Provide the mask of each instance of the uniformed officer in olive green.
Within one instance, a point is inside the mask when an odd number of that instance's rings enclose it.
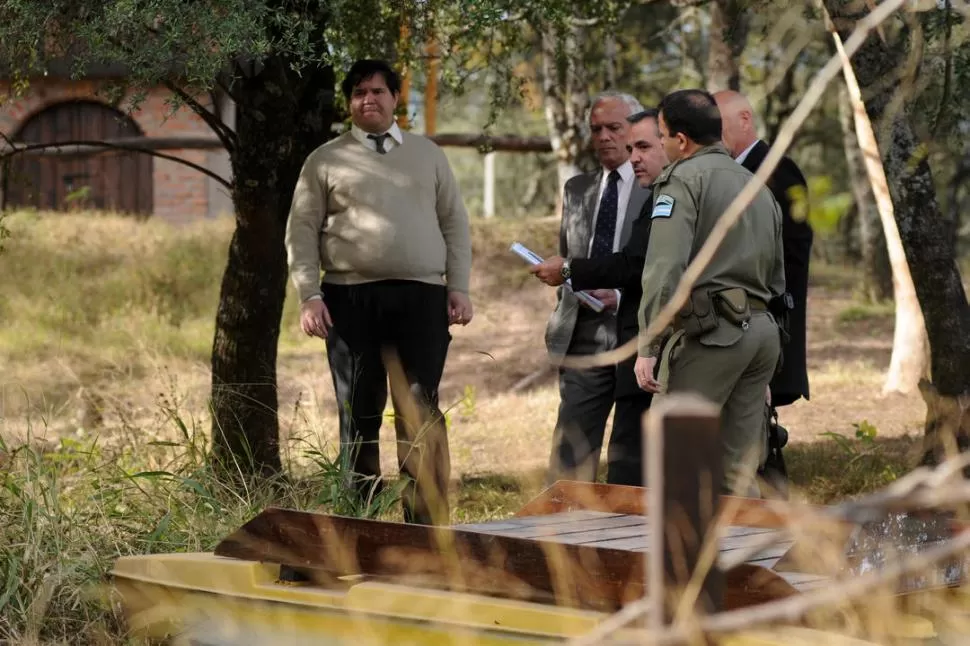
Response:
[[[780,349],[779,329],[767,309],[767,302],[785,291],[781,210],[770,191],[763,186],[726,237],[694,286],[690,299],[656,340],[649,341],[643,334],[672,296],[686,269],[707,239],[721,216],[754,175],[735,162],[721,142],[721,118],[714,98],[703,90],[680,90],[667,95],[660,104],[658,121],[662,144],[671,162],[655,182],[650,239],[644,266],[639,324],[641,335],[635,371],[640,388],[652,392],[694,391],[721,406],[724,480],[720,486],[724,494],[757,496],[756,469],[764,447],[763,419],[766,388],[778,365]]]

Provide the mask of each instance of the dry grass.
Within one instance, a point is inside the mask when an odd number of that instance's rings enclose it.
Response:
[[[231,224],[221,219],[175,230],[161,222],[138,223],[111,216],[20,213],[8,220],[12,235],[0,260],[4,299],[0,304],[3,420],[0,432],[7,438],[23,437],[29,424],[35,440],[97,435],[107,442],[134,429],[145,439],[171,439],[172,429],[159,404],[162,397],[185,416],[202,423],[208,386],[208,352],[218,290]],[[558,223],[548,220],[477,222],[475,227],[474,322],[466,328],[455,328],[441,393],[450,418],[454,477],[534,472],[545,467],[559,398],[553,371],[526,393],[511,392],[512,385],[546,364],[542,332],[555,300],[553,290],[537,283],[507,248],[516,239],[545,255],[554,251]],[[887,308],[861,308],[854,300],[845,269],[817,267],[809,298],[809,357],[812,397],[782,410],[781,417],[795,444],[828,439],[825,433],[853,434],[855,424],[866,422],[877,429],[880,438],[920,435],[925,408],[917,394],[880,396],[881,379],[891,352],[892,316]],[[299,333],[292,298],[288,298],[280,344],[279,381],[282,425],[289,438],[309,438],[332,449],[337,437],[336,406],[322,342]],[[384,467],[395,474],[392,428],[382,432]]]
[[[273,499],[274,503],[358,515],[357,502],[328,495],[339,488],[339,466],[330,461],[337,437],[336,410],[322,343],[298,333],[293,301],[287,301],[279,364],[281,418],[291,462],[299,471],[300,484],[280,495],[257,488],[240,495],[221,487],[204,463],[209,346],[218,290],[231,223],[217,220],[175,230],[159,222],[136,223],[112,216],[19,213],[7,222],[12,234],[0,259],[0,364],[3,370],[0,428],[0,641],[118,643],[123,630],[117,617],[88,591],[119,554],[206,549]],[[544,254],[554,250],[557,224],[553,219],[533,221],[476,223],[474,286],[477,317],[470,327],[456,329],[441,394],[449,410],[454,483],[452,506],[454,523],[500,518],[513,513],[540,491],[558,402],[554,373],[522,394],[510,391],[513,384],[544,365],[543,328],[554,301],[553,291],[533,280],[507,248],[516,239]],[[908,470],[924,414],[918,395],[880,397],[881,376],[889,361],[892,318],[888,309],[859,307],[842,270],[819,266],[811,289],[809,346],[813,398],[781,413],[793,439],[786,454],[798,497],[824,503],[881,487]],[[385,469],[395,474],[392,429],[382,435]],[[397,520],[398,508],[384,499],[369,514]]]

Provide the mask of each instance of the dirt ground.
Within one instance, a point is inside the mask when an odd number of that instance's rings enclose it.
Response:
[[[441,391],[441,403],[448,411],[454,477],[541,470],[547,463],[559,399],[555,372],[549,369],[527,389],[514,390],[516,383],[548,366],[542,335],[556,295],[526,272],[524,264],[507,249],[517,239],[540,253],[550,253],[559,226],[555,220],[537,218],[517,223],[476,224],[474,237],[473,300],[477,312],[471,325],[455,328]],[[165,331],[174,343],[189,337],[200,349],[194,359],[144,351],[134,324],[130,347],[118,361],[87,365],[70,349],[4,365],[0,394],[0,438],[60,441],[64,436],[107,443],[124,442],[136,447],[153,440],[181,441],[179,427],[171,419],[177,415],[193,433],[209,432],[206,404],[210,386],[208,352],[212,319],[207,312],[203,321]],[[920,433],[926,409],[918,393],[882,396],[881,387],[890,358],[893,323],[891,308],[861,308],[850,291],[851,271],[818,265],[809,292],[808,355],[812,398],[782,409],[781,422],[789,429],[793,443],[817,441],[825,431],[853,435],[855,424],[866,422],[876,428],[880,438]],[[338,440],[337,409],[322,341],[301,335],[292,307],[283,322],[278,371],[280,426],[285,437],[308,443],[289,442],[289,457],[298,459],[306,446],[335,452]],[[389,473],[396,473],[393,425],[385,422],[382,432],[382,462]],[[61,340],[44,338],[45,346],[63,347]]]
[[[550,370],[529,388],[513,393],[513,386],[547,364],[542,333],[555,301],[554,290],[541,284],[519,268],[513,267],[504,290],[493,284],[478,284],[474,323],[464,328],[453,328],[453,340],[441,390],[442,405],[450,407],[453,476],[516,472],[541,468],[547,463],[559,399],[555,372]],[[874,426],[880,437],[920,434],[926,409],[918,393],[882,395],[881,387],[891,354],[893,316],[885,309],[848,316],[859,309],[850,291],[837,280],[819,280],[809,289],[808,346],[811,398],[781,409],[780,422],[789,429],[792,442],[817,442],[826,431],[854,435],[854,425],[864,421]],[[324,355],[318,341],[307,341],[298,351],[281,359],[280,378],[283,400],[292,402],[313,392],[315,409],[307,417],[329,442],[336,442],[336,404]],[[393,427],[386,423],[382,431],[382,464],[395,471]]]

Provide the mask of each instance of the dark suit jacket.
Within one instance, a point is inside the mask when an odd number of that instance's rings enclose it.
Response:
[[[566,182],[564,188],[559,247],[559,256],[585,259],[593,232],[592,223],[603,172],[602,168],[596,171],[576,175]],[[547,350],[554,363],[566,354],[571,343],[578,314],[581,305],[573,294],[560,287],[557,293],[557,304],[547,324],[545,335]],[[649,191],[639,186],[634,180],[620,237],[621,248],[628,241],[632,230],[632,223],[640,212]],[[592,285],[585,289],[607,288],[607,285]]]
[[[793,219],[791,188],[798,186],[802,187],[807,197],[807,183],[802,173],[794,161],[786,156],[780,162],[766,183],[781,207],[783,218],[783,239],[786,288],[793,298],[794,308],[789,314],[790,341],[783,349],[783,362],[782,369],[771,382],[772,400],[776,406],[787,405],[802,397],[809,400],[809,388],[806,358],[806,313],[810,255],[813,241],[813,231],[805,219],[797,220]],[[769,152],[769,145],[759,140],[741,164],[752,173],[756,172]]]
[[[651,226],[652,188],[648,193],[640,213],[633,223],[629,239],[621,251],[594,259],[576,258],[570,260],[571,278],[574,289],[582,290],[602,288],[622,289],[621,301],[617,313],[617,338],[620,345],[638,336],[638,313],[642,292],[641,281]],[[616,396],[649,395],[637,385],[633,369],[636,355],[618,364]]]

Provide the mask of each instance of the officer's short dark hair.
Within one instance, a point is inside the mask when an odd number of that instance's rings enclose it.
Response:
[[[671,136],[682,133],[696,143],[703,146],[715,143],[721,139],[722,131],[721,116],[715,100],[711,93],[700,89],[688,89],[675,91],[665,96],[657,108],[662,115],[668,131]]]
[[[354,62],[341,84],[341,89],[345,98],[349,100],[353,90],[357,85],[377,74],[382,75],[390,92],[395,95],[400,93],[401,81],[399,76],[386,61],[375,59],[361,59]]]
[[[644,119],[649,118],[657,119],[659,114],[659,110],[652,108],[646,108],[627,117],[627,121],[632,124],[638,123]]]

